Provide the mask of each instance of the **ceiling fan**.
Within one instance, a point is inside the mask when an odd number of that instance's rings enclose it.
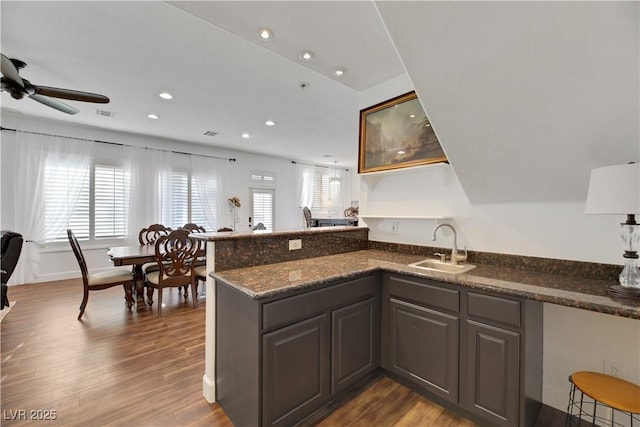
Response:
[[[22,99],[25,95],[32,99],[45,105],[68,114],[77,114],[79,110],[69,105],[54,98],[58,98],[77,101],[97,103],[109,103],[109,98],[103,95],[80,91],[51,87],[34,85],[27,80],[20,77],[19,70],[25,67],[26,63],[17,59],[10,59],[1,53],[1,91],[6,91],[15,99]]]

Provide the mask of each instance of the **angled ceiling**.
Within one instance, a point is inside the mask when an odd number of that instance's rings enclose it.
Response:
[[[70,1],[1,1],[1,25],[1,50],[7,57],[20,59],[28,63],[20,75],[35,84],[106,94],[112,101],[108,104],[92,104],[69,101],[80,113],[71,117],[28,99],[14,100],[6,92],[1,95],[2,107],[40,117],[185,141],[318,163],[354,166],[357,158],[358,124],[358,92],[387,79],[403,74],[404,70],[372,2],[246,2]],[[269,43],[259,40],[257,30],[266,26],[273,30],[275,36]],[[299,52],[306,48],[315,52],[315,60],[306,62],[299,58]],[[116,113],[112,118],[96,115],[96,108]],[[162,100],[157,95],[165,90],[175,97],[170,101]],[[332,73],[337,66],[347,70],[341,79]],[[161,118],[153,121],[145,117],[151,112]],[[276,126],[266,127],[265,120],[275,120]],[[202,135],[207,131],[217,132],[215,137]],[[252,136],[248,139],[240,137],[245,131]],[[307,83],[306,90],[299,87],[302,82]]]
[[[399,2],[376,2],[377,7],[435,130],[466,194],[472,203],[585,200],[590,170],[595,167],[640,161],[640,2]]]

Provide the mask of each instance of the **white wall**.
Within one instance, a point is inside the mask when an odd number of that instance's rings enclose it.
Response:
[[[360,176],[360,215],[437,216],[451,217],[442,221],[454,224],[458,232],[458,246],[472,250],[622,265],[623,245],[618,233],[618,223],[625,220],[624,216],[584,215],[584,201],[510,203],[470,204],[452,166],[442,164]],[[640,384],[640,321],[544,303],[544,359],[543,402],[561,410],[566,410],[569,385],[567,378],[573,371],[586,370],[602,372],[604,358],[624,364],[624,378]],[[452,235],[438,232],[436,243],[431,241],[432,231],[436,221],[427,219],[371,219],[366,222],[370,228],[370,239],[374,240],[430,246],[451,247]],[[413,89],[408,76],[401,76],[362,93],[360,99],[360,108],[365,108]],[[393,222],[398,224],[397,233],[392,232]],[[539,170],[544,174],[544,165]]]
[[[290,159],[285,159],[219,149],[195,144],[81,126],[76,126],[54,121],[33,118],[2,110],[2,123],[3,127],[119,143],[137,146],[224,157],[237,158],[236,162],[231,162],[229,168],[230,176],[225,185],[225,198],[236,196],[240,198],[242,206],[237,210],[239,220],[236,225],[238,230],[248,229],[248,219],[250,215],[249,192],[249,173],[253,170],[275,172],[276,184],[275,228],[280,230],[301,227],[301,219],[295,198],[296,186],[295,168]],[[3,131],[0,139],[1,183],[0,229],[14,229],[14,213],[12,200],[20,196],[15,193],[11,180],[14,169],[20,167],[13,162],[9,144],[4,143],[15,137],[15,133]],[[44,249],[40,254],[40,269],[36,282],[56,280],[79,276],[78,265],[70,249],[65,247],[61,250]],[[89,267],[93,271],[111,267],[106,253],[106,247],[82,248]]]

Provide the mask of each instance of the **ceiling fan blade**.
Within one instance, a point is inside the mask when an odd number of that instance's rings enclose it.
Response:
[[[3,54],[1,54],[1,72],[4,77],[10,80],[15,82],[18,86],[24,87],[24,84],[19,74],[18,70],[12,61]]]
[[[45,105],[63,112],[69,114],[78,114],[79,110],[69,105],[55,99],[50,98],[42,95],[35,94],[33,95],[29,95],[29,99],[30,98]]]
[[[109,98],[103,95],[80,91],[44,86],[35,86],[34,84],[35,94],[50,97],[86,102],[99,103],[109,103]]]

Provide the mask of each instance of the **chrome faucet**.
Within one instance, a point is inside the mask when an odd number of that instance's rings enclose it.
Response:
[[[443,227],[449,227],[452,231],[454,236],[451,257],[451,264],[457,265],[459,261],[465,261],[467,258],[466,248],[463,256],[458,253],[457,242],[457,233],[454,227],[449,224],[445,223],[438,225],[434,228],[432,236],[432,241],[436,241],[436,234],[437,230]]]

